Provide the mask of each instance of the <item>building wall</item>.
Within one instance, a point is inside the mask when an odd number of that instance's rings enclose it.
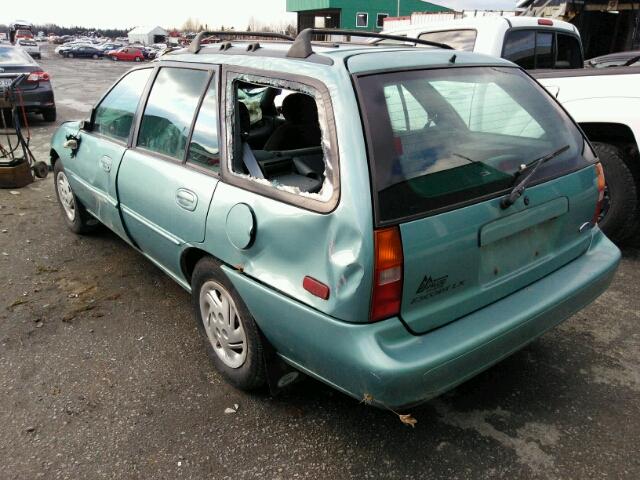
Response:
[[[414,12],[447,12],[452,10],[442,6],[417,0],[372,0],[287,0],[287,10],[293,12],[301,12],[313,10],[332,9],[339,9],[341,23],[340,28],[346,29],[363,30],[382,30],[376,26],[377,13],[385,13],[393,17],[399,14],[400,16],[409,15]],[[366,27],[356,27],[356,14],[365,12],[368,16],[368,22]],[[398,13],[398,3],[401,8]]]

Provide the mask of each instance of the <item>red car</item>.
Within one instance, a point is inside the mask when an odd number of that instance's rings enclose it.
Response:
[[[115,61],[134,61],[138,62],[144,60],[144,56],[141,50],[136,48],[128,47],[124,47],[117,50],[111,51],[107,53],[108,57]]]

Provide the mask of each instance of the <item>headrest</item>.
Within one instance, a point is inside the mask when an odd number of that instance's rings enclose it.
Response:
[[[311,124],[318,123],[318,115],[317,106],[314,98],[308,95],[301,93],[293,93],[284,98],[282,105],[282,113],[286,120],[295,124]]]

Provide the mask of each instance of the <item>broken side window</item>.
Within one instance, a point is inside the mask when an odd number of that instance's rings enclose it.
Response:
[[[246,77],[232,81],[231,99],[233,140],[231,146],[233,153],[230,165],[232,172],[281,191],[324,200],[331,199],[333,192],[330,175],[331,168],[328,159],[328,140],[326,136],[326,126],[322,125],[324,117],[320,96],[309,87],[277,80],[255,81]]]

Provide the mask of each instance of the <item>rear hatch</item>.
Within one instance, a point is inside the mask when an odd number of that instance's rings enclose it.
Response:
[[[592,220],[598,196],[593,153],[574,123],[545,91],[518,68],[476,66],[373,73],[356,76],[364,123],[367,130],[376,222],[377,227],[395,226],[399,230],[404,258],[400,315],[411,331],[423,333],[460,318],[536,281],[584,253],[591,241],[584,225]],[[540,165],[522,197],[513,205],[503,209],[501,200],[534,169],[532,161],[567,146],[564,152]]]

